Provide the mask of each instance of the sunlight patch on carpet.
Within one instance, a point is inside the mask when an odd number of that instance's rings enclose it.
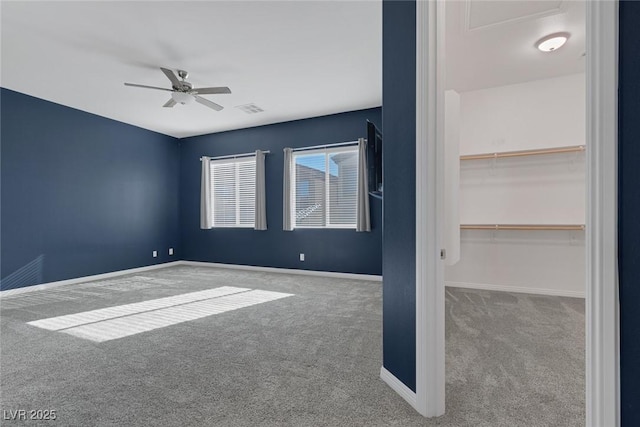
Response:
[[[213,289],[119,306],[28,322],[30,325],[54,331],[58,331],[96,342],[102,342],[129,336],[246,307],[292,296],[293,294],[233,287],[222,287]]]

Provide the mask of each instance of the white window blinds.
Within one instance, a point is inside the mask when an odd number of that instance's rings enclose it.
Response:
[[[311,228],[323,227],[330,228],[356,228],[358,170],[358,146],[338,147],[296,152],[292,152],[292,177],[291,182],[292,204],[292,217],[293,227],[302,228],[306,227]]]
[[[247,158],[216,160],[210,162],[212,214],[212,223],[214,227],[254,227],[255,221],[255,196],[256,162],[255,156]]]

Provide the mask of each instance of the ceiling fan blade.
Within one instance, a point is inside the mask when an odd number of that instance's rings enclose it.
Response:
[[[206,94],[230,94],[231,90],[227,87],[209,87],[207,88],[196,88],[192,89],[192,93],[193,91],[199,95]]]
[[[218,111],[222,110],[224,107],[209,100],[201,97],[197,95],[193,95],[196,101],[201,104]]]
[[[178,88],[182,87],[180,82],[173,71],[165,68],[160,67],[160,68],[164,74],[168,77],[171,82],[173,87]]]
[[[170,108],[174,107],[177,103],[173,98],[171,98],[162,106]]]
[[[167,91],[172,92],[172,90],[170,89],[163,88],[151,86],[136,84],[128,83],[124,83],[125,86],[127,86],[143,88],[153,89]]]

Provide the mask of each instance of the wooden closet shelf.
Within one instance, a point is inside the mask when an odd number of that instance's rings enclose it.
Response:
[[[581,231],[585,230],[585,224],[506,224],[463,224],[459,226],[461,229],[488,230],[570,230]]]
[[[531,150],[500,152],[465,155],[460,156],[460,160],[472,160],[489,159],[511,157],[518,157],[540,155],[577,152],[583,152],[586,148],[584,145],[572,146],[552,148]]]

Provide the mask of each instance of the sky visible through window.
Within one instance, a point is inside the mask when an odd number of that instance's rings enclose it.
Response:
[[[296,156],[296,163],[303,166],[321,171],[323,173],[325,173],[325,153],[320,154],[306,155]],[[338,166],[330,156],[329,161],[329,173],[334,176],[338,176]]]

